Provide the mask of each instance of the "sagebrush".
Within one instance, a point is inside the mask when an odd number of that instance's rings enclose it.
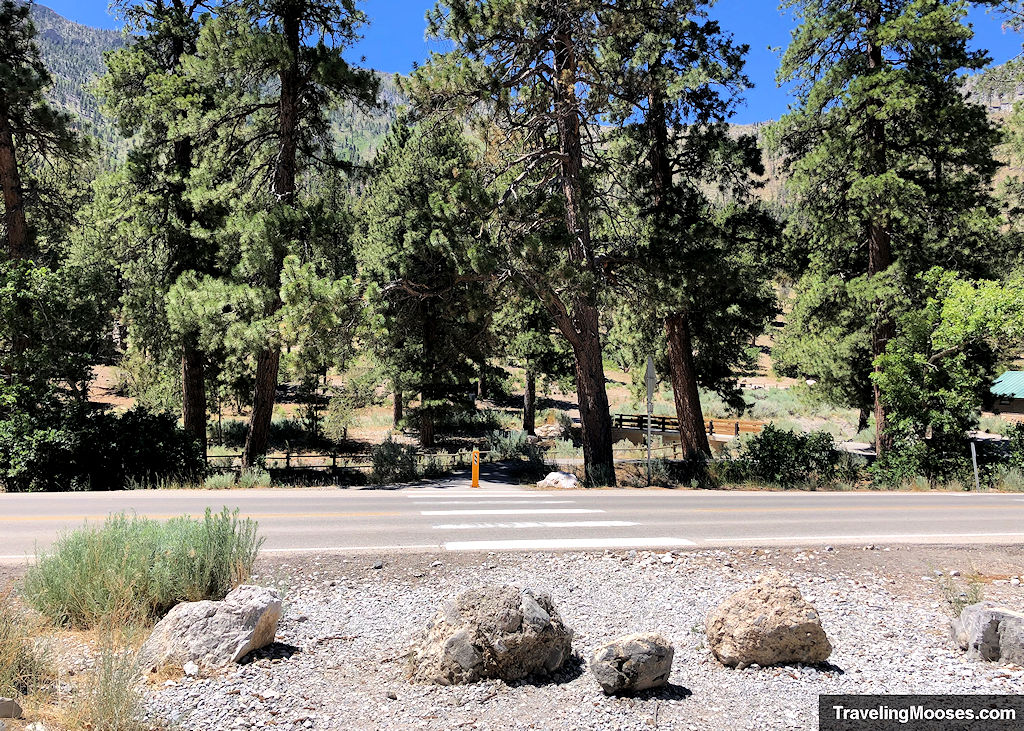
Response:
[[[248,579],[263,539],[258,536],[256,522],[224,509],[219,514],[208,510],[201,521],[185,516],[164,522],[122,514],[111,516],[100,526],[80,529],[60,538],[51,550],[41,555],[25,576],[24,587],[26,598],[37,610],[58,625],[89,629],[112,619],[146,623],[158,619],[179,602],[223,598],[231,589]]]

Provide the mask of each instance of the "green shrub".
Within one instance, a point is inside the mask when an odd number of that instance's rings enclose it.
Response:
[[[263,539],[257,537],[257,524],[249,519],[241,520],[226,509],[216,515],[208,509],[202,521],[185,516],[164,522],[120,514],[109,517],[100,527],[86,527],[61,537],[50,551],[41,555],[25,576],[24,585],[26,598],[37,610],[57,624],[90,629],[105,620],[149,622],[159,618],[179,602],[221,598],[249,577]]]
[[[421,478],[422,473],[419,467],[418,452],[416,446],[399,443],[389,437],[383,443],[372,448],[371,453],[372,468],[371,481],[375,484],[386,484],[416,481]]]
[[[32,630],[35,623],[27,611],[16,603],[9,591],[0,592],[0,697],[15,697],[27,695],[49,681],[53,673],[47,656],[33,641]]]
[[[251,467],[242,470],[238,476],[237,483],[238,487],[247,489],[263,487],[270,487],[272,483],[270,473],[264,469],[256,467]]]
[[[490,451],[494,452],[497,459],[502,460],[513,459],[528,455],[531,445],[528,434],[523,431],[509,431],[495,430],[488,435],[488,442]]]
[[[1015,423],[1006,429],[1005,435],[1009,438],[1009,449],[1008,464],[1012,467],[1018,470],[1024,471],[1024,423]]]
[[[1010,465],[1003,465],[996,468],[993,474],[992,485],[994,489],[1010,492],[1024,492],[1024,470]]]
[[[176,418],[169,414],[148,412],[139,407],[120,415],[70,406],[34,414],[16,413],[0,421],[0,482],[7,491],[113,490],[134,486],[158,485],[169,482],[194,482],[204,474],[205,465],[199,444],[178,425]]]
[[[741,448],[737,467],[743,471],[748,479],[757,479],[785,486],[811,481],[828,482],[835,478],[839,457],[833,436],[829,433],[821,431],[808,434],[778,429],[773,424],[767,424],[761,433],[750,438]]]
[[[229,489],[234,488],[237,484],[237,476],[230,470],[225,472],[220,472],[209,475],[205,480],[203,484],[203,489]]]

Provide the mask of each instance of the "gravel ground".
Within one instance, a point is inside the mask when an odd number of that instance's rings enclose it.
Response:
[[[1019,609],[1024,607],[1024,588],[1011,582],[1024,571],[1024,549],[876,547],[819,550],[700,550],[668,553],[641,552],[545,554],[428,554],[283,558],[261,563],[257,582],[279,585],[285,593],[286,613],[279,626],[278,642],[233,671],[219,677],[172,680],[147,692],[148,711],[184,730],[287,728],[338,729],[816,729],[818,693],[969,693],[1024,694],[1024,668],[967,660],[948,638],[949,614],[943,588],[949,572],[985,574],[985,596]],[[507,685],[498,681],[451,688],[411,685],[403,678],[403,657],[414,636],[443,602],[472,585],[510,583],[550,593],[561,615],[575,632],[574,647],[581,660],[548,682]],[[834,649],[829,666],[733,670],[719,665],[705,648],[703,616],[729,594],[747,586],[768,566],[787,572],[817,608]],[[582,663],[596,645],[621,634],[648,630],[663,633],[676,649],[670,687],[633,699],[606,698]]]

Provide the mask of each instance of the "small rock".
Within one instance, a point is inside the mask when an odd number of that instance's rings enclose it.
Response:
[[[607,695],[629,694],[662,686],[668,683],[674,652],[672,645],[660,634],[644,633],[620,637],[596,649],[592,655],[589,666],[592,673]]]
[[[832,552],[835,550],[833,546],[829,545],[826,545],[823,549],[827,552]]]
[[[0,718],[22,718],[22,709],[18,703],[13,699],[4,697],[0,697]]]
[[[34,722],[25,727],[25,731],[47,731],[47,727],[46,727],[40,722]]]
[[[391,700],[397,700],[398,698],[397,694],[394,690],[391,690],[387,691],[386,697]]]
[[[580,483],[577,477],[573,473],[557,472],[550,472],[544,479],[537,483],[537,488],[548,489],[574,489],[579,488]]]
[[[183,671],[186,676],[190,677],[194,677],[198,676],[199,672],[199,667],[194,661],[190,661],[185,663],[183,667]]]
[[[376,570],[384,569],[384,565],[383,561],[378,560],[373,564],[372,568]]]

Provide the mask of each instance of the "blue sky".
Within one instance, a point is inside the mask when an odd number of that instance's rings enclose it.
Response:
[[[750,123],[775,118],[785,112],[791,100],[786,90],[777,88],[774,77],[778,62],[778,52],[770,49],[784,47],[788,42],[793,24],[791,18],[779,12],[776,0],[720,0],[712,12],[725,29],[733,33],[738,41],[750,44],[747,70],[756,87],[747,93],[747,104],[738,112],[735,122]],[[424,12],[434,4],[433,0],[364,0],[363,7],[370,17],[371,25],[365,30],[364,39],[354,51],[354,56],[364,56],[368,65],[384,72],[408,72],[414,62],[424,60],[432,48],[424,39]],[[1022,37],[1002,30],[999,19],[976,9],[969,17],[976,30],[975,47],[987,50],[997,64],[1019,55]],[[106,0],[38,0],[42,4],[79,23],[106,28],[118,28],[118,21],[107,14]]]

